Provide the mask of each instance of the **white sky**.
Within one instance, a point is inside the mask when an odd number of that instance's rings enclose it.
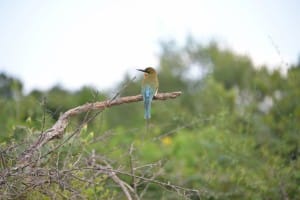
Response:
[[[55,0],[51,1],[29,0],[0,0],[0,72],[5,72],[22,80],[27,92],[34,88],[47,89],[58,83],[68,89],[77,89],[84,85],[91,85],[101,89],[111,87],[123,78],[125,72],[140,75],[134,70],[138,67],[143,68],[149,66],[158,67],[159,40],[168,39],[174,39],[180,44],[184,44],[186,37],[191,34],[197,41],[206,43],[211,39],[216,39],[229,47],[242,54],[247,54],[253,59],[255,64],[267,64],[271,66],[283,65],[282,61],[292,64],[297,62],[300,51],[300,1],[294,0],[244,0],[218,1],[184,0],[180,1],[170,0],[153,0],[149,1],[135,0],[84,0]],[[278,55],[275,45],[280,51],[280,55]]]

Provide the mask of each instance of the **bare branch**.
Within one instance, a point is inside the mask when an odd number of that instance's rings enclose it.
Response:
[[[18,164],[16,169],[22,168],[28,166],[32,160],[33,155],[43,146],[50,141],[54,139],[62,137],[65,129],[69,123],[69,118],[78,115],[82,113],[93,111],[101,111],[112,106],[120,105],[126,103],[130,103],[137,102],[142,100],[142,95],[137,95],[135,96],[131,96],[123,97],[116,99],[116,96],[112,99],[100,102],[88,103],[71,109],[62,114],[54,125],[49,129],[41,133],[38,139],[27,149],[22,153],[18,160]],[[166,93],[160,93],[155,96],[153,100],[163,100],[172,99],[177,97],[181,95],[180,91],[176,92]]]
[[[136,195],[136,194],[133,188],[125,182],[118,177],[116,172],[112,170],[103,170],[104,173],[108,174],[111,179],[117,184],[119,185],[125,195],[128,200],[132,200],[133,199],[130,194],[130,191]],[[112,169],[112,168],[106,161],[105,164],[106,162],[106,167],[103,168],[107,169]]]
[[[197,194],[200,198],[201,194],[209,193],[209,192],[205,190],[195,189],[186,188],[178,185],[173,184],[168,181],[169,182],[158,181],[160,180],[155,179],[155,177],[148,178],[143,176],[136,175],[129,172],[122,171],[117,169],[113,169],[105,160],[104,162],[106,166],[101,165],[99,164],[91,167],[87,167],[75,168],[69,170],[69,172],[74,171],[91,170],[95,171],[99,171],[100,173],[109,175],[110,179],[111,177],[115,183],[119,185],[128,199],[129,199],[130,193],[134,194],[136,199],[140,199],[139,198],[133,188],[124,181],[120,179],[117,175],[123,175],[136,178],[144,181],[148,184],[150,183],[158,185],[166,189],[166,190],[173,191],[177,192],[179,195],[184,196],[192,194]]]

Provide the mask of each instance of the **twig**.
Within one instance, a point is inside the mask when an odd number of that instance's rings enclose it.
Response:
[[[42,102],[43,115],[42,120],[42,128],[41,129],[43,133],[44,131],[46,117],[46,99],[47,98],[43,97]]]
[[[287,62],[285,62],[285,60],[281,53],[281,52],[278,46],[274,41],[272,37],[269,35],[268,36],[268,37],[273,47],[275,48],[276,52],[281,60],[281,64],[286,66],[287,68],[289,65],[289,63]]]
[[[140,195],[139,195],[142,200],[143,198],[143,197],[146,193],[149,187],[151,182],[146,182],[146,184],[142,191],[140,193]],[[162,173],[162,170],[160,169],[155,173],[154,173],[150,179],[153,180]],[[160,161],[155,165],[161,165],[161,161]]]
[[[134,147],[132,142],[129,150],[129,163],[131,174],[135,174],[134,163],[133,159],[133,155]],[[137,193],[137,184],[136,180],[134,176],[132,176],[132,180],[131,184],[133,188],[135,193]]]

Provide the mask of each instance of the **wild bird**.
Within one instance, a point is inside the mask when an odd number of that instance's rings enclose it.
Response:
[[[154,68],[150,67],[145,68],[147,69],[136,69],[139,71],[144,72],[144,78],[142,82],[141,91],[142,97],[143,95],[144,107],[144,118],[148,121],[151,117],[151,103],[153,98],[157,93],[159,84],[158,79],[157,73]]]

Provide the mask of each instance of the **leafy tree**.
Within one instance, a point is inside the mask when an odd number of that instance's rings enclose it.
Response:
[[[123,198],[121,190],[110,179],[111,175],[95,175],[94,171],[81,171],[74,167],[86,168],[92,164],[112,163],[106,167],[119,170],[115,173],[135,189],[136,194],[142,195],[143,199],[178,199],[178,194],[167,190],[174,189],[174,185],[195,190],[186,190],[184,198],[197,199],[264,199],[296,199],[300,194],[299,144],[300,96],[299,88],[300,82],[300,63],[293,65],[285,76],[278,70],[269,70],[268,66],[255,66],[247,55],[240,55],[228,48],[223,48],[214,41],[203,45],[190,37],[184,46],[179,46],[173,41],[162,42],[158,70],[160,83],[159,92],[182,91],[182,96],[172,101],[160,102],[153,102],[150,129],[145,131],[146,124],[143,118],[143,102],[109,108],[99,114],[97,118],[87,124],[82,122],[93,117],[93,111],[75,117],[67,128],[63,138],[41,149],[41,155],[50,151],[48,155],[36,163],[37,169],[54,171],[59,170],[60,185],[52,182],[49,187],[37,186],[29,189],[29,193],[21,198],[37,196],[41,198],[51,197],[58,193],[65,198],[74,198],[81,194],[86,198]],[[57,85],[48,91],[33,91],[27,95],[22,95],[22,82],[1,73],[0,78],[0,121],[4,124],[0,132],[1,157],[0,164],[2,172],[14,166],[16,156],[26,148],[21,145],[15,148],[14,142],[24,141],[28,143],[38,137],[38,133],[50,127],[59,118],[60,114],[73,107],[89,102],[107,100],[119,91],[119,96],[135,95],[140,93],[141,76],[132,81],[130,76],[126,75],[119,85],[110,91],[100,92],[91,87],[84,87],[76,91],[69,91]],[[22,188],[21,181],[30,179],[11,177],[11,185]],[[66,187],[62,189],[63,183],[77,191],[76,193]],[[127,176],[134,172],[137,177]],[[146,182],[154,179],[158,182]],[[80,187],[83,181],[86,187]],[[164,185],[169,180],[171,184]],[[119,171],[125,172],[120,176]]]

